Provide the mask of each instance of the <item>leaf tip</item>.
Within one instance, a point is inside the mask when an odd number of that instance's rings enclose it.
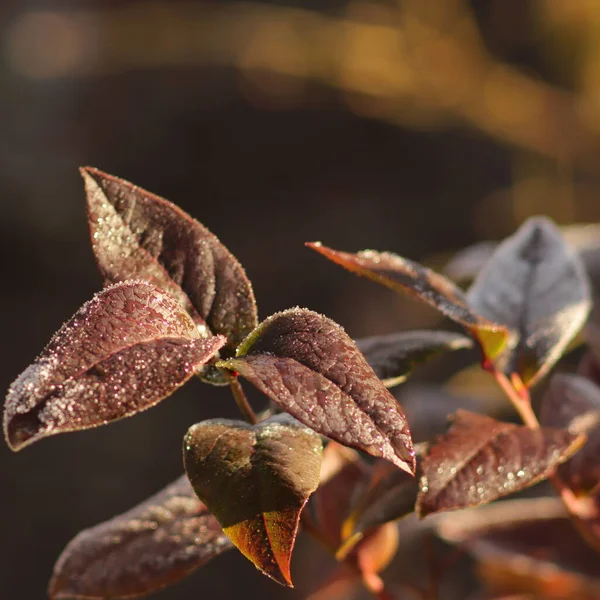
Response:
[[[102,173],[97,168],[89,166],[79,166],[79,173],[86,183],[90,180],[94,180],[96,175],[97,176]]]
[[[6,442],[10,449],[14,452],[18,452],[28,445],[34,442],[39,429],[39,422],[33,414],[29,413],[13,415],[11,418],[5,411],[4,420],[4,434]]]

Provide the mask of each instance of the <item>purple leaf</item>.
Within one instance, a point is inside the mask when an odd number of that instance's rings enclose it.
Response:
[[[544,428],[536,429],[498,421],[489,417],[459,409],[448,432],[431,447],[421,463],[422,475],[416,509],[421,518],[431,513],[458,509],[488,503],[500,497],[516,492],[544,479],[560,464],[568,459],[582,446],[585,438],[561,429]]]
[[[145,282],[129,281],[106,288],[87,303],[58,331],[38,358],[12,384],[7,395],[4,414],[4,431],[9,446],[15,451],[41,438],[63,432],[86,429],[128,416],[150,407],[171,394],[194,374],[195,369],[212,358],[226,341],[222,336],[202,339],[193,321],[178,303],[167,294]]]
[[[470,307],[464,294],[455,284],[441,275],[417,263],[392,253],[367,250],[355,254],[337,251],[324,246],[319,242],[305,244],[330,260],[359,275],[363,276],[397,291],[408,294],[436,309],[444,315],[464,327],[478,342],[486,359],[494,359],[503,349],[509,340],[509,331],[502,325],[491,321],[478,314]]]
[[[234,545],[265,574],[281,584],[291,586],[290,562],[298,528],[300,515],[310,495],[318,488],[322,453],[322,440],[315,432],[294,420],[288,415],[279,415],[252,426],[240,421],[214,419],[199,423],[190,428],[184,439],[184,460],[186,472],[197,494],[213,513]]]
[[[584,324],[591,306],[589,285],[586,273],[580,261],[567,245],[556,226],[547,218],[535,217],[525,222],[517,232],[500,245],[467,294],[469,305],[485,318],[501,323],[519,335],[516,347],[508,349],[498,361],[498,367],[508,373],[517,372],[527,385],[532,385],[544,375],[560,357],[568,344]]]
[[[186,476],[182,476],[163,490],[124,514],[79,533],[66,547],[57,561],[49,587],[50,599],[75,598],[98,599],[143,596],[178,581],[205,563],[233,546],[215,519],[195,494]]]
[[[559,469],[560,476],[570,488],[578,492],[588,492],[600,483],[600,388],[584,377],[576,375],[557,374],[552,379],[543,400],[540,416],[541,423],[545,426],[565,428],[574,434],[586,434],[587,442],[581,450]]]
[[[261,324],[238,348],[238,357],[220,364],[246,378],[281,407],[310,428],[340,443],[386,459],[412,474],[415,460],[409,428],[402,410],[395,399],[377,377],[349,336],[332,320],[306,309],[291,309],[272,316]]]
[[[355,340],[357,347],[363,354],[379,378],[383,380],[387,388],[403,382],[417,365],[447,351],[462,349],[473,347],[470,339],[457,333],[443,331],[421,330],[401,332],[364,338]]]
[[[133,278],[144,279],[163,289],[179,301],[200,326],[205,322],[214,334],[227,336],[226,355],[232,355],[236,347],[257,324],[256,305],[252,287],[241,265],[210,231],[173,204],[128,182],[89,167],[80,169],[85,182],[88,206],[88,216],[93,248],[100,271],[107,282],[112,283]]]

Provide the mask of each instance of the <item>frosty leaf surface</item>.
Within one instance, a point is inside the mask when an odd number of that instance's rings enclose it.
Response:
[[[220,364],[246,378],[282,408],[304,424],[321,434],[343,444],[389,460],[402,469],[414,474],[414,452],[409,428],[402,410],[396,400],[377,377],[350,337],[332,320],[307,309],[291,309],[274,315],[263,322],[239,347],[237,357]]]
[[[233,547],[216,520],[198,498],[185,474],[157,494],[123,514],[79,533],[66,547],[57,561],[49,587],[49,594],[52,600],[67,598],[105,599],[143,596],[176,582],[213,558]]]
[[[163,289],[177,299],[199,325],[205,323],[213,334],[222,334],[228,338],[224,353],[231,355],[242,340],[257,324],[256,304],[251,284],[238,261],[209,230],[172,203],[128,182],[93,168],[87,167],[81,170],[85,182],[88,207],[88,218],[94,253],[100,270],[106,281],[112,283],[133,278],[144,279]]]
[[[193,425],[184,438],[184,461],[186,472],[199,498],[207,505],[235,546],[265,574],[281,584],[291,586],[290,563],[301,512],[309,497],[318,487],[322,452],[321,438],[313,431],[286,415],[278,415],[252,426],[240,421],[222,420],[209,420]]]
[[[169,395],[192,376],[197,368],[213,357],[226,340],[221,335],[203,340],[191,318],[173,298],[151,284],[139,281],[129,281],[106,288],[87,303],[58,331],[38,358],[10,386],[4,410],[4,430],[7,441],[14,451],[39,439],[62,432],[86,429],[134,414],[151,406]]]

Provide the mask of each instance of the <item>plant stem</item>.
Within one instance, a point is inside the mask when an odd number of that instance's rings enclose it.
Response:
[[[574,523],[586,541],[594,540],[593,546],[597,548],[599,543],[590,533],[585,525],[585,519],[591,518],[590,503],[583,499],[578,498],[557,473],[552,473],[547,477],[560,497],[565,507],[573,519]],[[532,408],[530,395],[526,386],[515,375],[513,383],[501,372],[492,367],[490,370],[501,387],[511,401],[525,425],[533,429],[540,429],[540,424]]]
[[[519,393],[515,388],[512,382],[507,378],[505,374],[493,368],[492,373],[500,386],[508,397],[519,414],[523,422],[529,427],[537,430],[540,426],[539,422],[532,408],[530,398],[526,388],[524,386],[525,393]]]
[[[237,405],[244,417],[250,424],[256,424],[258,420],[257,416],[249,403],[237,376],[230,381],[230,388],[231,390]]]

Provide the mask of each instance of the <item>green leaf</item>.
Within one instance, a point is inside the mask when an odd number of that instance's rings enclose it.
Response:
[[[291,586],[290,562],[298,528],[300,514],[309,497],[318,487],[323,444],[317,434],[286,415],[279,415],[253,426],[237,421],[216,419],[202,422],[192,426],[184,438],[184,461],[186,472],[198,496],[215,516],[234,545],[265,574],[281,584]]]
[[[286,411],[313,430],[340,443],[388,460],[412,474],[415,460],[410,433],[404,414],[396,400],[377,377],[350,337],[332,320],[306,309],[291,309],[272,316],[263,322],[238,348],[238,357],[218,364],[243,376]]]

